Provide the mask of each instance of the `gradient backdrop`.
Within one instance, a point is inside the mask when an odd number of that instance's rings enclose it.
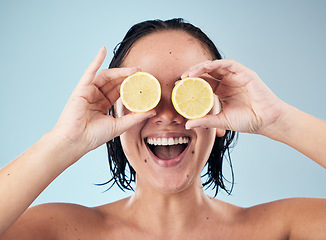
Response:
[[[1,0],[0,5],[0,66],[1,80],[0,109],[1,113],[0,124],[0,167],[4,166],[23,152],[54,126],[71,93],[88,65],[92,60],[101,46],[105,45],[108,50],[108,56],[102,68],[107,68],[114,47],[123,37],[126,31],[135,23],[148,19],[182,17],[203,29],[213,40],[226,58],[233,58],[257,72],[266,84],[282,99],[292,105],[319,118],[326,120],[326,85],[325,80],[326,58],[326,1],[279,0],[273,1],[214,0],[206,1],[152,1],[106,1],[102,0],[92,1],[34,1]],[[285,145],[258,135],[240,134],[238,143],[232,154],[235,177],[235,185],[232,197],[221,192],[217,198],[243,207],[288,197],[326,197],[326,173],[324,169],[296,151]],[[106,148],[102,146],[84,157],[55,180],[37,199],[33,204],[48,202],[70,202],[90,206],[104,204],[130,195],[130,192],[124,193],[116,187],[105,193],[106,187],[98,187],[93,184],[104,182],[110,178],[107,163]],[[307,134],[302,131],[302,139]],[[227,166],[225,175],[229,176]]]

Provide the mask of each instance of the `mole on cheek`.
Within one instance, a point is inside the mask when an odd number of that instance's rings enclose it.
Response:
[[[144,159],[144,162],[147,163],[147,159]]]
[[[193,154],[196,152],[194,151],[190,152]]]

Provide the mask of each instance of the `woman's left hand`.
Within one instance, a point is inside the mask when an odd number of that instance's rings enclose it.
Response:
[[[208,115],[200,119],[193,120],[189,120],[185,127],[189,129],[199,127],[210,127],[225,130],[231,130],[235,131],[268,135],[268,132],[281,116],[284,108],[287,105],[277,97],[261,80],[256,73],[237,62],[231,59],[218,60],[201,63],[191,68],[182,75],[182,78],[189,76],[201,76],[215,79],[215,86],[213,90],[215,94],[219,97],[223,107],[221,112],[215,115]]]

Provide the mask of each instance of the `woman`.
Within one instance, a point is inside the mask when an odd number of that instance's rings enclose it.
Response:
[[[137,24],[130,30],[114,56],[109,69],[97,73],[107,53],[103,46],[94,60],[86,70],[68,102],[56,126],[25,153],[0,171],[0,196],[7,196],[0,199],[0,239],[279,239],[325,239],[326,199],[287,199],[248,208],[241,208],[209,197],[204,193],[199,173],[210,158],[211,150],[218,149],[217,158],[221,160],[234,134],[229,130],[263,135],[291,146],[326,168],[324,143],[326,139],[326,123],[294,108],[278,99],[264,84],[254,72],[232,60],[219,60],[214,47],[199,29],[177,19],[169,21],[151,21]],[[131,167],[131,172],[136,173],[136,185],[134,194],[128,198],[102,206],[91,208],[70,204],[46,204],[27,209],[31,203],[53,179],[88,152],[113,139],[109,144],[110,161],[114,174],[113,179],[122,187],[129,187],[134,175],[126,179],[124,173],[125,164],[124,155],[111,147],[121,145]],[[171,93],[175,82],[187,76],[200,76],[208,81],[223,104],[223,111],[217,115],[214,107],[209,115],[201,119],[188,121],[175,112],[171,100]],[[123,106],[119,98],[119,87],[124,78],[137,71],[144,71],[153,74],[160,82],[162,89],[161,101],[155,109],[146,113],[130,113]],[[180,147],[176,142],[172,147],[150,146],[150,138],[186,138],[186,147]],[[220,169],[209,169],[210,181],[224,189]],[[108,110],[113,106],[116,118],[107,115]],[[218,167],[222,164],[212,160],[209,166]],[[300,138],[304,132],[305,138]]]

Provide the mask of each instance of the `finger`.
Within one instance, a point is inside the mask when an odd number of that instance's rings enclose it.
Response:
[[[212,86],[218,86],[220,80],[222,80],[226,75],[230,73],[227,69],[218,69],[218,71],[216,71],[217,69],[212,68],[210,65],[212,61],[207,61],[194,66],[185,72],[181,77],[181,78],[192,77],[200,77],[204,79],[209,82],[214,90],[217,88]]]
[[[134,73],[141,70],[140,69],[139,67],[132,67],[130,68],[115,68],[102,70],[101,72],[97,74],[93,81],[93,84],[99,88],[101,88],[106,85],[106,88],[114,88],[117,84],[121,84],[121,83],[125,78]]]
[[[101,90],[103,93],[103,94],[109,101],[112,105],[115,103],[120,96],[120,90],[121,84],[118,85],[112,89],[109,89],[105,91]]]
[[[85,71],[80,81],[80,84],[84,85],[88,84],[92,82],[94,77],[95,77],[96,73],[101,66],[106,56],[106,48],[103,46],[102,46],[99,51],[92,63],[91,63]]]
[[[241,64],[231,59],[220,59],[222,60],[207,61],[196,65],[191,68],[185,72],[182,76],[182,78],[190,76],[199,76],[208,73],[212,76],[218,79],[222,79],[225,75],[230,74],[238,74],[248,69]]]
[[[185,127],[187,130],[197,128],[214,128],[227,130],[231,130],[226,118],[224,116],[221,112],[220,114],[214,115],[206,115],[205,117],[198,119],[188,120],[186,123]]]
[[[205,61],[207,62],[203,62],[193,66],[181,75],[181,79],[188,77],[199,76],[201,76],[203,74],[209,72],[204,69],[206,68],[205,66],[209,63],[213,61]]]
[[[206,67],[207,71],[212,72],[216,69],[220,69],[227,70],[232,73],[240,73],[248,69],[243,65],[239,63],[232,59],[220,59],[222,60],[217,60],[205,63],[205,69]]]
[[[120,118],[116,118],[116,134],[117,136],[120,135],[127,130],[136,124],[140,123],[147,119],[156,115],[156,114],[155,110],[153,110],[143,113],[131,113],[124,116]]]
[[[223,137],[225,135],[226,131],[225,129],[221,129],[217,128],[216,131],[216,136],[219,137]]]

